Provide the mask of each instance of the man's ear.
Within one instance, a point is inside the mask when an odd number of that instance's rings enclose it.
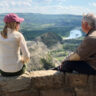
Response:
[[[90,30],[92,27],[91,28],[87,22],[85,22],[85,26],[86,30]]]
[[[85,27],[87,28],[88,27],[88,23],[86,21],[85,23]]]

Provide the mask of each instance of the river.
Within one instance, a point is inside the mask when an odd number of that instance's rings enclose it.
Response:
[[[70,31],[70,35],[66,38],[63,39],[74,39],[78,38],[82,36],[82,32],[78,29],[75,29]]]

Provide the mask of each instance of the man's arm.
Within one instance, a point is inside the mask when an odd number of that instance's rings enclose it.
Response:
[[[66,61],[75,61],[84,60],[93,54],[93,50],[95,49],[95,46],[94,46],[96,42],[96,40],[92,37],[86,37],[78,47],[76,51],[67,57],[63,62]]]
[[[80,60],[80,56],[76,53],[74,53],[69,56],[69,61],[79,61]]]
[[[65,58],[63,62],[61,64],[60,68],[62,68],[62,66],[65,62],[66,61],[79,61],[80,60],[80,56],[76,53],[75,52],[69,55],[69,56]]]
[[[67,57],[64,61],[79,61],[80,60],[80,56],[76,53],[73,53]]]

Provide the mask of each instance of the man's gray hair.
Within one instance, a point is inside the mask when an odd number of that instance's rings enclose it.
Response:
[[[90,13],[86,14],[84,14],[83,17],[82,21],[84,21],[88,23],[88,25],[90,25],[92,27],[96,28],[96,16],[94,14]]]

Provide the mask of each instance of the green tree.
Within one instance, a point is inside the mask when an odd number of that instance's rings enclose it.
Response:
[[[47,70],[48,69],[53,68],[51,67],[55,67],[55,63],[54,65],[53,60],[50,54],[49,54],[45,57],[47,58],[41,58],[41,63],[43,64],[43,68]]]

